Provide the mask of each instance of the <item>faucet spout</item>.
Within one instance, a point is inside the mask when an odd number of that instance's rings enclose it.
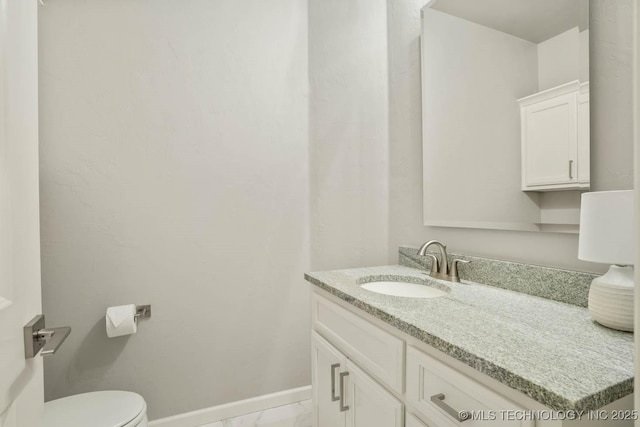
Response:
[[[431,240],[423,244],[418,251],[418,255],[423,256],[427,254],[427,250],[433,245],[437,246],[440,252],[440,260],[437,272],[439,278],[445,279],[449,276],[448,255],[446,250],[446,246],[439,241],[435,240]]]

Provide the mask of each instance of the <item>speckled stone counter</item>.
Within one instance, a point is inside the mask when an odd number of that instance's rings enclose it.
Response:
[[[375,280],[400,280],[427,284],[435,282],[424,271],[404,266],[373,267],[309,273],[304,276],[312,284],[458,360],[551,408],[559,410],[593,410],[606,405],[633,392],[633,334],[615,331],[601,326],[594,322],[585,308],[499,288],[466,281],[459,283],[436,281],[439,288],[443,286],[451,290],[446,296],[429,299],[397,297],[374,293],[361,288],[361,284]]]

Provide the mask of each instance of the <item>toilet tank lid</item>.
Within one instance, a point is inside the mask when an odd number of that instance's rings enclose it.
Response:
[[[146,411],[146,404],[143,398],[136,393],[124,391],[101,391],[75,395],[55,400],[45,403],[44,427],[125,427],[137,418],[141,419]]]

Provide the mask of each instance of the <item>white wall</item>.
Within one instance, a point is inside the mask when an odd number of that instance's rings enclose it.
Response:
[[[389,158],[387,43],[387,17],[386,0],[309,0],[309,58],[311,101],[310,106],[311,208],[311,244],[312,268],[316,270],[368,265],[385,264],[389,258],[388,238],[389,212],[388,168]],[[397,247],[390,252],[397,253]]]
[[[423,163],[424,181],[432,184],[424,186],[424,221],[430,225],[449,224],[494,224],[496,228],[537,229],[535,224],[541,221],[538,194],[521,192],[520,109],[516,100],[537,92],[538,82],[538,48],[536,44],[428,7],[424,12],[422,53],[424,57],[422,76],[423,112],[422,128],[424,144],[432,150],[423,150]]]
[[[396,259],[394,251],[400,243],[418,245],[431,238],[438,238],[447,243],[451,250],[473,254],[560,267],[602,272],[605,266],[577,261],[577,235],[423,227],[422,222],[422,155],[419,40],[420,28],[420,8],[427,2],[423,0],[389,1],[389,104],[390,154],[389,237],[390,261]],[[590,5],[592,15],[590,33],[592,39],[591,62],[592,156],[592,178],[595,183],[595,190],[632,188],[633,167],[632,154],[631,66],[631,0],[610,1],[606,0],[591,0]]]
[[[583,50],[581,47],[581,35],[577,26],[567,31],[538,44],[538,90],[543,91],[576,80],[580,80],[581,74],[581,54]]]
[[[542,91],[548,89],[576,80],[583,82],[589,82],[589,29],[579,31],[578,27],[576,27],[538,44],[539,72],[539,90]]]
[[[48,325],[72,325],[73,333],[56,356],[46,359],[46,395],[49,399],[80,392],[112,388],[138,391],[147,399],[151,419],[310,384],[308,290],[302,276],[309,266],[308,211],[308,153],[307,4],[301,0],[181,0],[54,0],[40,8],[41,174],[43,298]],[[153,318],[140,324],[139,333],[129,338],[106,339],[103,316],[107,306],[127,303],[152,304]]]

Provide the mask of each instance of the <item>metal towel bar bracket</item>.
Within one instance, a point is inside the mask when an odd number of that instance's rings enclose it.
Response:
[[[55,354],[59,348],[67,338],[71,332],[71,327],[45,328],[45,315],[37,315],[23,328],[25,357],[27,359],[35,357],[39,353],[44,356]]]

